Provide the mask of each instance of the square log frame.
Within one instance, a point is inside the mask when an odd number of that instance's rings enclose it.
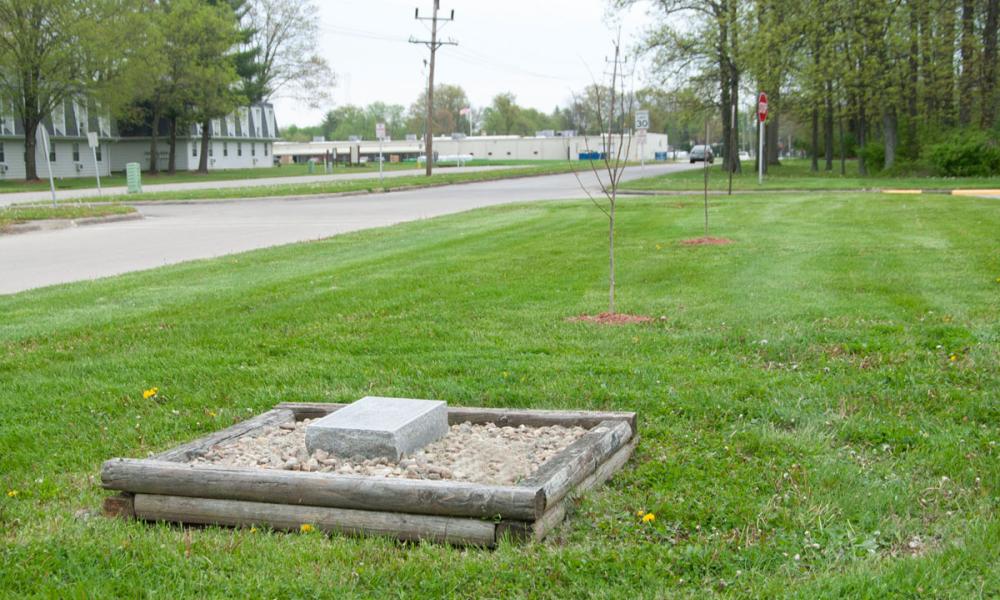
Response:
[[[346,404],[282,403],[266,413],[147,459],[113,459],[104,463],[101,474],[103,487],[123,493],[105,499],[105,514],[143,520],[230,526],[268,526],[275,529],[298,530],[304,523],[325,531],[356,535],[381,535],[409,541],[426,540],[493,548],[501,539],[541,540],[564,519],[571,498],[607,481],[628,461],[638,440],[635,413],[613,412],[524,410],[448,407],[449,423],[495,424],[499,426],[582,426],[589,431],[516,485],[500,486],[448,480],[419,480],[254,468],[190,466],[188,461],[207,452],[214,445],[245,436],[259,435],[267,427],[305,418],[318,418],[342,408]]]

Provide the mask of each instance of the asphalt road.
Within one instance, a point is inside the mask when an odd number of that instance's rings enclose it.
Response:
[[[276,199],[140,206],[145,219],[141,220],[14,235],[0,235],[0,295],[51,285],[104,277],[197,259],[208,258],[265,247],[329,237],[337,234],[453,213],[481,207],[521,201],[579,198],[585,196],[574,174],[563,174],[356,196],[318,197],[302,200]],[[624,176],[629,179],[692,168],[687,164],[649,164],[642,173],[639,167],[631,167]],[[591,173],[582,178],[588,187],[596,192],[599,184]]]
[[[337,180],[373,179],[378,177],[377,172],[363,172],[259,178],[255,179],[212,180],[143,185],[143,192],[165,192],[191,190],[222,189],[256,187],[291,184],[327,182]],[[51,191],[10,192],[0,194],[0,207],[12,204],[28,202],[47,202],[51,200]],[[56,190],[56,200],[97,197],[99,194],[96,188]],[[435,172],[444,173],[472,172],[513,168],[509,166],[470,166],[459,169],[451,167],[444,168],[438,167]],[[423,169],[384,170],[384,177],[391,178],[418,175],[425,173]],[[114,186],[101,189],[104,196],[125,195],[128,188],[121,186]]]

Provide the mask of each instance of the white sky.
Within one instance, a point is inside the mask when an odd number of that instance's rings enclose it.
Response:
[[[601,79],[617,26],[610,23],[607,13],[608,0],[441,0],[441,16],[455,9],[455,21],[445,25],[441,36],[459,41],[459,47],[445,46],[438,51],[435,82],[462,85],[474,106],[487,106],[496,94],[509,91],[515,93],[519,104],[549,112],[557,105],[566,105],[572,91],[581,90],[595,78]],[[409,106],[426,87],[423,60],[430,57],[425,46],[406,43],[410,36],[429,40],[429,30],[414,18],[414,9],[420,7],[421,16],[430,16],[431,0],[318,0],[320,27],[320,54],[326,58],[338,75],[338,86],[334,93],[334,105],[364,105],[377,100]],[[328,108],[313,109],[293,100],[278,97],[275,101],[279,124],[311,125],[319,123]],[[647,18],[645,8],[636,8],[620,16],[623,47],[635,44]]]

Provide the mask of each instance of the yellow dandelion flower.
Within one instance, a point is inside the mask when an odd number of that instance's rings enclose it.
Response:
[[[143,391],[143,399],[149,399],[155,397],[158,393],[158,387],[154,387]]]
[[[258,529],[255,527],[251,527],[249,531],[252,535],[253,534],[258,532]]]
[[[16,497],[19,493],[17,490],[10,490],[6,493],[8,497],[12,498]]]
[[[958,358],[957,355],[953,354],[949,356],[951,362],[957,361]]]
[[[210,418],[214,418],[217,416],[216,412],[212,411],[208,411],[208,416],[212,417]]]
[[[644,510],[639,510],[636,512],[636,516],[640,517],[640,518],[645,516],[645,514],[646,514]]]
[[[646,513],[642,518],[642,522],[645,523],[650,523],[654,522],[656,518],[654,513]]]
[[[312,525],[308,524],[302,524],[300,527],[300,532],[303,533],[310,533],[314,531],[314,527]]]

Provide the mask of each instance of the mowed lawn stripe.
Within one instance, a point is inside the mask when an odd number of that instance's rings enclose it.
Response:
[[[993,200],[926,196],[908,199],[833,193],[804,196],[763,194],[711,199],[710,235],[735,240],[728,246],[684,246],[680,241],[703,235],[700,197],[627,198],[619,204],[619,309],[656,318],[651,324],[608,328],[566,319],[607,308],[607,220],[587,201],[505,206],[0,298],[0,494],[0,533],[0,589],[12,594],[128,596],[138,592],[180,596],[265,595],[627,597],[735,595],[824,597],[895,593],[957,598],[998,592],[1000,443],[1000,249],[994,237],[1000,221]],[[542,545],[503,545],[493,552],[310,535],[169,527],[82,517],[104,497],[95,479],[101,461],[113,456],[144,456],[249,417],[281,401],[350,401],[367,394],[438,398],[462,405],[639,411],[641,444],[625,471],[574,507],[570,523]],[[641,524],[638,510],[655,512],[655,523]],[[142,389],[159,387],[157,400],[142,400]]]

